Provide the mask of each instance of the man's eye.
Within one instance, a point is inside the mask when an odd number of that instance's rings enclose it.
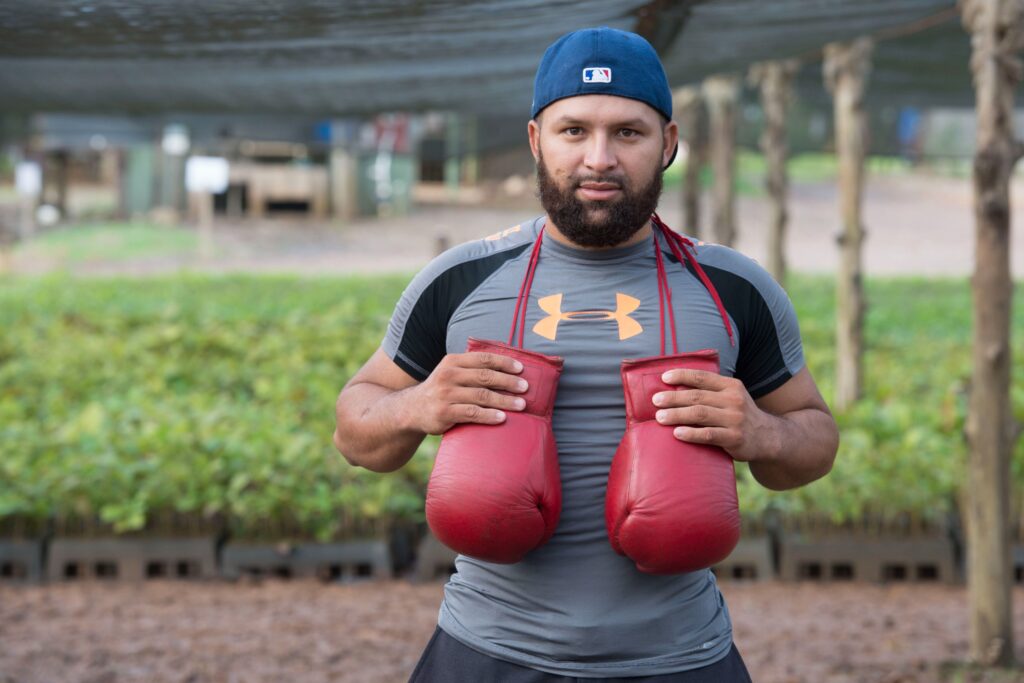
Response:
[[[567,127],[564,132],[570,136],[574,136],[582,134],[582,127]]]
[[[637,130],[625,128],[620,130],[620,134],[624,137],[634,137],[639,134]]]

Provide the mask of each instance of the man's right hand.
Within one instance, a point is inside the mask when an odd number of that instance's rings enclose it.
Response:
[[[412,412],[410,423],[419,431],[429,434],[442,434],[455,425],[462,423],[499,424],[505,420],[505,411],[522,411],[525,406],[524,398],[508,394],[521,394],[529,390],[526,380],[517,376],[523,369],[519,361],[500,355],[480,351],[446,355],[426,380],[408,390],[409,408]]]

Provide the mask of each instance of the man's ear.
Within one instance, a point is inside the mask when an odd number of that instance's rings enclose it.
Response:
[[[678,144],[679,136],[678,124],[674,121],[669,121],[665,126],[663,132],[663,143],[664,141],[662,168],[666,168],[672,158]]]
[[[540,152],[539,148],[540,140],[540,125],[537,120],[531,119],[528,124],[528,135],[531,151],[536,162],[539,161]]]

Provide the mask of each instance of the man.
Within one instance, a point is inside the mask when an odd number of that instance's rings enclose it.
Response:
[[[655,248],[663,253],[682,352],[710,348],[720,353],[721,375],[678,369],[665,374],[664,381],[693,388],[655,395],[660,419],[682,441],[716,444],[748,467],[762,486],[781,490],[809,483],[830,471],[838,443],[837,427],[804,363],[796,317],[786,294],[758,265],[730,249],[706,243],[696,246],[697,259],[721,297],[732,331],[701,280],[676,260],[650,221],[660,193],[662,172],[675,154],[679,131],[671,118],[671,95],[660,61],[648,42],[637,35],[600,27],[567,34],[547,49],[538,70],[528,131],[545,216],[443,253],[415,277],[399,301],[382,346],[338,396],[335,445],[352,464],[387,473],[404,465],[426,434],[441,434],[459,423],[500,424],[508,412],[523,409],[519,364],[498,354],[463,353],[468,337],[505,340],[534,240],[544,231],[526,316],[525,349],[565,358],[553,415],[562,487],[562,514],[553,538],[515,564],[493,564],[460,555],[445,591],[438,628],[413,674],[412,681],[568,681],[585,678],[639,680],[663,683],[751,680],[734,645],[728,609],[709,570],[667,576],[639,573],[633,561],[612,551],[605,527],[604,501],[610,463],[625,426],[620,361],[658,355],[662,341]]]

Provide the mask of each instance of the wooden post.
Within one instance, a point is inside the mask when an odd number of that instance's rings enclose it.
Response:
[[[109,150],[112,158],[108,163],[111,174],[112,183],[116,191],[116,196],[117,202],[115,212],[116,220],[123,221],[128,218],[128,193],[126,176],[127,172],[127,150],[118,148]]]
[[[58,150],[53,156],[54,171],[56,191],[55,204],[60,214],[60,220],[66,221],[69,213],[68,204],[68,197],[70,154],[65,150]]]
[[[213,236],[214,228],[214,204],[213,193],[206,191],[192,191],[190,195],[195,212],[198,230],[198,248],[200,260],[209,260],[213,255],[214,240]]]
[[[347,146],[338,145],[332,147],[329,160],[330,170],[331,201],[333,216],[346,223],[355,219],[358,215],[358,167],[356,157]]]
[[[976,93],[977,133],[973,169],[975,228],[975,269],[972,281],[974,314],[972,379],[965,433],[969,446],[969,487],[966,512],[968,589],[970,609],[970,659],[985,666],[1010,666],[1014,660],[1012,589],[1013,580],[1009,538],[1010,463],[1013,446],[1021,431],[1011,412],[1010,388],[1011,366],[1010,324],[1013,287],[1009,256],[1011,225],[1009,182],[1017,161],[1024,153],[1024,144],[1015,138],[1013,130],[1013,90],[1021,81],[1022,64],[1016,53],[1024,49],[1024,0],[959,0],[962,22],[972,38],[971,65]]]
[[[446,118],[445,151],[446,159],[444,169],[444,178],[449,200],[454,201],[458,198],[461,182],[461,162],[462,150],[460,142],[461,133],[460,118],[457,113],[449,112]]]
[[[767,271],[784,287],[786,271],[785,239],[788,216],[787,208],[788,178],[786,167],[788,152],[785,126],[787,109],[792,97],[792,82],[800,63],[794,59],[759,63],[752,66],[748,79],[759,87],[762,107],[765,117],[765,126],[760,139],[760,145],[766,159],[767,171],[764,184],[772,204],[768,240]]]
[[[36,211],[38,204],[38,199],[30,196],[20,195],[18,207],[18,235],[20,241],[30,241],[34,236],[36,229]]]
[[[478,116],[470,114],[465,116],[462,120],[463,147],[465,151],[462,161],[462,177],[466,185],[475,186],[479,180],[478,125]]]
[[[680,137],[686,142],[688,150],[683,180],[683,192],[684,232],[702,239],[711,237],[702,233],[700,209],[700,172],[706,161],[707,153],[704,106],[699,88],[688,86],[674,92],[674,105],[681,130]]]
[[[725,246],[732,246],[736,237],[735,214],[735,171],[736,105],[739,87],[738,79],[731,75],[711,76],[703,82],[703,92],[709,110],[710,146],[710,156],[714,181],[712,191],[712,221],[714,241]]]
[[[0,215],[0,277],[4,276],[12,272],[13,253],[13,249],[17,239],[16,226],[12,223],[8,224],[4,218]]]
[[[835,141],[838,158],[842,230],[838,238],[840,258],[837,288],[837,330],[836,389],[835,402],[837,409],[844,410],[860,398],[862,391],[863,324],[865,309],[862,276],[862,248],[864,236],[861,214],[865,161],[867,146],[867,118],[864,106],[864,97],[868,80],[873,42],[868,38],[860,38],[850,43],[833,43],[826,46],[824,53],[824,80],[834,99]]]

